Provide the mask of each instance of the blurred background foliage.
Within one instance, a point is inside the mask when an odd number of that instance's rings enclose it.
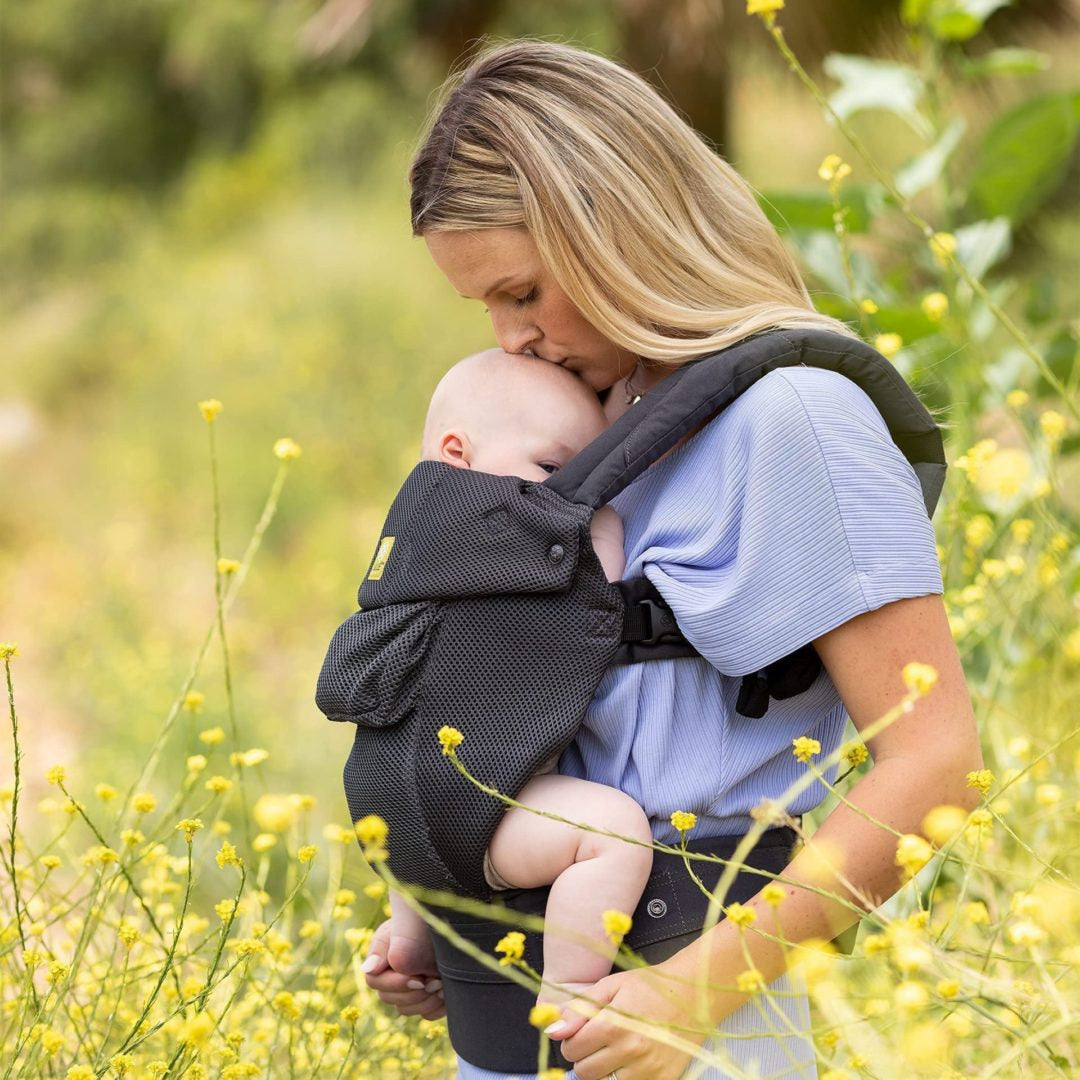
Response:
[[[219,397],[224,554],[239,556],[274,473],[273,440],[289,434],[303,446],[264,549],[231,619],[240,721],[247,745],[270,748],[275,789],[313,791],[329,819],[346,813],[339,777],[351,732],[326,723],[311,703],[315,678],[330,632],[350,610],[388,501],[415,459],[422,414],[435,379],[452,361],[492,340],[482,309],[459,301],[409,232],[405,170],[435,88],[476,37],[553,36],[615,55],[656,81],[749,179],[799,255],[821,308],[904,340],[896,362],[950,422],[953,457],[985,434],[1008,441],[1017,424],[1002,399],[1016,387],[1049,404],[1049,387],[977,302],[946,323],[928,317],[918,298],[940,278],[927,249],[859,162],[844,193],[857,297],[851,296],[833,226],[831,196],[815,174],[826,152],[850,154],[740,3],[715,0],[111,0],[38,0],[7,5],[2,15],[4,200],[0,215],[0,638],[21,642],[20,702],[31,763],[74,762],[88,778],[119,784],[137,771],[214,612],[208,438],[195,402]],[[960,256],[1025,325],[1056,376],[1075,388],[1078,327],[1077,5],[1071,0],[1009,4],[968,0],[792,0],[782,17],[790,42],[922,213],[957,236]],[[187,715],[171,760],[197,750],[196,730],[224,720],[221,672],[209,660],[195,685],[207,695],[202,716]],[[868,322],[854,302],[872,297],[879,310]]]

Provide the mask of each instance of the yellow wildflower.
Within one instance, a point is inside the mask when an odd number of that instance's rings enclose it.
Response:
[[[288,830],[295,822],[297,811],[295,805],[287,796],[272,794],[263,794],[256,802],[253,808],[253,815],[260,828],[269,832],[282,833]]]
[[[1040,427],[1048,442],[1055,444],[1061,440],[1067,430],[1067,422],[1065,416],[1054,410],[1047,410],[1040,415],[1039,420]]]
[[[879,310],[879,306],[872,298],[867,298],[860,301],[859,308],[862,313],[869,315],[875,315]]]
[[[346,1024],[353,1025],[359,1020],[362,1014],[361,1009],[354,1005],[350,1005],[343,1008],[340,1013],[341,1018]]]
[[[204,770],[208,763],[207,759],[203,754],[189,755],[186,760],[186,768],[189,773],[198,773]]]
[[[868,759],[868,751],[866,747],[862,742],[855,741],[846,745],[842,751],[842,755],[847,764],[852,767],[856,767],[864,762]]]
[[[192,842],[195,832],[203,828],[203,822],[197,818],[188,818],[180,821],[176,827],[176,831],[183,831],[186,842],[190,844]]]
[[[276,457],[284,461],[296,460],[302,453],[302,448],[291,437],[283,437],[276,440],[274,444],[273,451]]]
[[[1009,392],[1006,396],[1005,400],[1007,405],[1014,409],[1019,409],[1029,403],[1030,396],[1025,390],[1017,389]]]
[[[385,820],[377,815],[368,815],[355,822],[354,829],[356,836],[362,845],[367,846],[385,846],[388,834],[388,826]]]
[[[992,770],[984,769],[968,772],[965,777],[967,786],[977,788],[983,796],[987,795],[995,780]]]
[[[196,713],[201,712],[205,700],[205,696],[202,692],[195,690],[191,690],[186,693],[182,703],[182,708],[186,711]]]
[[[213,423],[223,408],[222,403],[216,399],[209,399],[198,402],[198,407],[200,412],[207,423]]]
[[[529,1013],[529,1023],[542,1031],[560,1019],[563,1011],[557,1006],[549,1002],[547,1003],[539,1003],[533,1006]]]
[[[770,24],[776,13],[784,8],[784,0],[747,0],[747,6],[746,13],[749,15],[759,15],[765,17]]]
[[[156,797],[152,794],[148,792],[140,792],[135,795],[132,801],[132,805],[135,811],[140,814],[144,814],[152,812],[156,807]]]
[[[521,960],[524,954],[525,936],[521,931],[510,931],[501,938],[495,947],[495,952],[502,954],[499,961],[501,965],[508,965]]]
[[[236,902],[231,898],[220,901],[214,905],[215,912],[222,921],[226,921],[233,914],[236,909]]]
[[[940,847],[946,844],[964,830],[968,820],[968,814],[961,807],[946,804],[937,806],[930,810],[923,819],[921,826],[922,832]]]
[[[684,811],[676,811],[671,814],[670,819],[672,826],[681,833],[687,832],[693,829],[696,825],[697,820],[695,813]]]
[[[69,1068],[65,1074],[65,1080],[95,1080],[96,1074],[91,1067],[83,1065],[74,1065]]]
[[[757,915],[755,910],[740,903],[736,902],[724,907],[724,913],[728,920],[741,928],[747,928],[753,925],[756,921]]]
[[[1004,448],[988,459],[973,478],[976,488],[980,493],[999,496],[1003,498],[1012,498],[1022,491],[1030,478],[1032,469],[1030,457],[1021,450],[1013,448]]]
[[[318,850],[316,845],[311,844],[301,846],[297,853],[298,861],[302,864],[307,864],[314,858]]]
[[[765,983],[763,975],[759,970],[752,968],[739,973],[736,978],[736,988],[741,993],[753,994],[759,992],[764,989]]]
[[[803,736],[792,740],[793,754],[798,762],[805,763],[809,762],[811,757],[820,753],[821,749],[820,742],[816,739]]]
[[[445,725],[438,730],[437,736],[444,755],[451,755],[456,748],[464,741],[464,735],[459,729]]]
[[[1071,631],[1066,637],[1064,641],[1062,651],[1065,659],[1071,663],[1080,663],[1080,625]]]
[[[17,643],[7,642],[2,642],[0,645],[0,659],[7,661],[19,655],[19,649]]]
[[[630,916],[620,911],[612,909],[604,911],[602,915],[603,928],[610,941],[615,945],[619,945],[632,926],[632,920]]]
[[[1035,801],[1042,806],[1051,806],[1055,805],[1061,801],[1064,794],[1062,789],[1059,785],[1050,783],[1038,785],[1035,791]]]
[[[239,570],[241,565],[240,561],[235,559],[222,557],[217,559],[216,566],[217,572],[223,575],[227,575],[235,573]]]
[[[912,981],[904,981],[897,986],[894,995],[894,1001],[898,1009],[904,1013],[913,1013],[925,1008],[929,1001],[929,993],[923,984]]]
[[[387,890],[386,884],[381,881],[376,881],[370,883],[364,887],[363,891],[366,896],[371,899],[376,900],[382,899]]]
[[[922,837],[915,834],[904,834],[898,839],[895,860],[896,864],[904,870],[907,877],[912,877],[929,861],[933,854],[930,844]]]
[[[44,855],[39,860],[40,864],[48,871],[56,868],[61,865],[61,858],[55,855]]]
[[[903,346],[903,338],[897,333],[890,332],[876,335],[873,342],[874,348],[889,360],[896,356]]]
[[[129,1074],[135,1063],[133,1055],[127,1054],[116,1054],[110,1060],[110,1066],[115,1072],[117,1077],[121,1078]]]
[[[242,860],[238,855],[235,847],[230,841],[224,841],[221,847],[216,854],[215,857],[217,864],[221,869],[227,866],[242,866]]]
[[[948,296],[937,290],[924,296],[920,304],[923,313],[933,322],[940,322],[948,312],[949,304]]]
[[[233,781],[225,776],[218,775],[214,775],[207,780],[204,785],[205,789],[214,793],[223,793],[229,791],[233,785]]]
[[[199,740],[205,744],[211,746],[219,744],[225,739],[225,731],[219,726],[202,730],[198,736]]]
[[[949,999],[956,997],[962,987],[957,979],[947,979],[945,980],[940,980],[936,985],[935,989],[940,996]]]
[[[272,849],[277,844],[278,839],[275,834],[263,832],[256,835],[252,841],[252,847],[258,853],[264,853]]]
[[[915,692],[919,697],[927,695],[935,684],[938,678],[938,672],[933,666],[919,662],[909,662],[902,670],[903,681],[909,692]]]
[[[245,751],[231,753],[229,759],[231,764],[244,767],[254,767],[266,761],[269,757],[269,753],[266,749],[260,748],[253,748]]]
[[[943,268],[948,266],[957,249],[957,241],[953,234],[945,232],[935,232],[929,240],[929,246],[936,263]]]
[[[763,901],[773,907],[777,907],[786,897],[786,893],[783,887],[773,880],[763,887],[760,893]]]
[[[1013,944],[1022,947],[1030,947],[1038,944],[1045,940],[1046,934],[1044,930],[1029,920],[1020,919],[1011,924],[1007,931],[1007,936]]]
[[[66,773],[65,766],[57,764],[50,768],[46,774],[46,779],[48,783],[55,785],[59,785],[64,781]]]

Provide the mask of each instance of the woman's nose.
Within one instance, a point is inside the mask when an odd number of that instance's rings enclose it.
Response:
[[[493,311],[491,317],[494,333],[501,348],[508,353],[522,353],[531,345],[538,341],[541,336],[539,329],[528,319],[517,313],[498,314]]]

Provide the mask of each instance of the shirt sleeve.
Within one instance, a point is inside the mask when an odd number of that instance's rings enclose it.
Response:
[[[724,675],[739,676],[758,670],[850,619],[898,599],[943,592],[933,531],[915,472],[891,438],[879,412],[862,388],[841,374],[816,368],[797,367],[774,371],[763,377],[678,451],[672,463],[683,506],[681,525],[643,557],[642,568],[671,606],[687,639]]]

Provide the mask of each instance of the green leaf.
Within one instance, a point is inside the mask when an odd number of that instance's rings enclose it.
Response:
[[[965,266],[974,277],[981,279],[987,271],[1009,252],[1011,245],[1011,228],[1007,217],[998,217],[991,220],[981,221],[955,230],[957,259]]]
[[[988,216],[1004,215],[1017,222],[1028,216],[1057,188],[1064,176],[1080,119],[1080,93],[1058,93],[1044,96],[1025,102],[998,119],[985,134],[971,181],[972,196],[982,213]]]
[[[896,175],[896,186],[904,196],[909,198],[933,184],[940,178],[949,159],[959,143],[966,129],[966,123],[961,116],[952,120],[932,147],[903,167]]]
[[[964,78],[974,79],[982,77],[999,75],[1022,76],[1037,73],[1048,69],[1050,65],[1050,57],[1045,53],[1030,49],[1009,47],[992,50],[984,56],[973,59],[960,57],[959,68],[960,73]]]
[[[987,18],[995,11],[1009,4],[1011,0],[947,0],[947,2],[934,4],[930,9],[927,24],[931,33],[940,40],[953,41],[965,41],[976,35],[982,28]]]
[[[841,118],[846,118],[860,111],[871,109],[882,109],[900,116],[925,139],[932,138],[932,130],[916,108],[924,90],[920,74],[909,66],[855,55],[832,53],[825,58],[824,69],[829,76],[842,84],[830,97],[830,105]]]
[[[804,192],[766,192],[758,195],[758,202],[771,223],[781,232],[796,230],[832,230],[834,209],[831,197],[826,191],[808,191]],[[854,233],[867,232],[871,216],[868,209],[866,188],[857,187],[844,187],[841,195],[842,203],[847,211],[845,224],[848,231]]]

